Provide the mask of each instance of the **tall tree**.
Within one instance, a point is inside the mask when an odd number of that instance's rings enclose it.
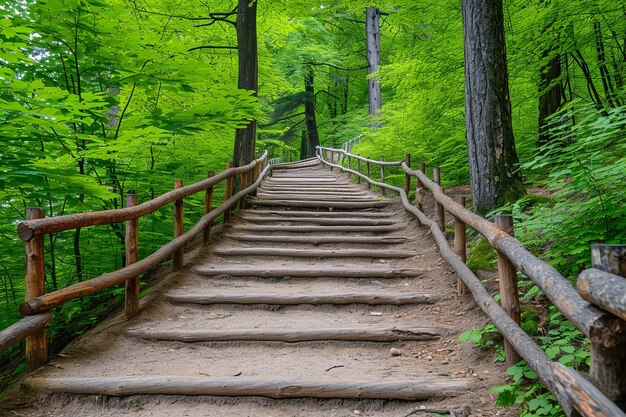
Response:
[[[236,25],[238,46],[238,88],[253,91],[254,96],[258,96],[258,55],[256,18],[257,12],[257,0],[239,0],[238,4]],[[237,129],[236,131],[233,160],[236,165],[243,161],[244,165],[250,162],[255,158],[256,130],[256,120],[252,119],[245,128]]]
[[[381,88],[377,77],[371,75],[376,73],[380,64],[380,19],[381,11],[376,7],[368,7],[366,10],[366,49],[368,65],[368,74],[370,77],[368,82],[369,90],[369,113],[374,115],[382,109],[381,94]]]
[[[504,32],[502,0],[495,0],[487,2],[479,0],[462,0],[462,8],[464,35],[465,67],[466,140],[468,151],[473,202],[474,210],[484,213],[525,193],[513,136]]]

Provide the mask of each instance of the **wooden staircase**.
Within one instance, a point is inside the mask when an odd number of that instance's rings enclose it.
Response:
[[[444,360],[434,352],[444,351],[454,358],[459,332],[469,329],[451,325],[458,322],[458,311],[468,308],[453,296],[455,277],[443,277],[436,250],[396,201],[384,198],[311,161],[276,167],[244,209],[238,211],[225,231],[181,272],[173,273],[165,288],[134,320],[106,323],[25,381],[25,386],[38,392],[111,396],[255,396],[275,398],[368,399],[415,401],[442,399],[470,395],[472,390],[485,384],[466,372],[451,372],[451,367],[463,367],[462,358]],[[441,291],[444,279],[450,280],[448,297]],[[454,306],[456,315],[441,312],[447,305]],[[433,351],[432,357],[422,352]]]

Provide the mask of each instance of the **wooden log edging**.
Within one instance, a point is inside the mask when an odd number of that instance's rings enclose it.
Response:
[[[267,159],[267,150],[263,156],[242,167],[232,168],[214,176],[182,188],[171,191],[139,205],[127,208],[65,215],[36,220],[29,220],[19,223],[17,227],[17,234],[21,240],[28,241],[37,235],[53,233],[85,227],[112,223],[123,222],[149,214],[168,204],[180,199],[207,189],[212,186],[230,177],[250,170]]]
[[[451,332],[447,329],[439,328],[414,328],[394,327],[392,328],[350,328],[286,329],[262,329],[254,328],[250,329],[216,330],[190,330],[168,329],[151,330],[147,329],[129,329],[127,333],[131,336],[147,340],[166,341],[174,341],[187,343],[244,341],[255,342],[279,342],[292,343],[318,341],[353,341],[376,342],[419,341],[435,340]]]
[[[227,236],[235,240],[253,242],[299,243],[306,243],[316,245],[334,243],[376,244],[401,244],[406,242],[410,239],[400,236],[362,236],[320,235],[311,236],[275,235],[266,236],[260,235],[232,234]]]
[[[217,248],[213,249],[213,253],[220,256],[252,256],[257,257],[270,256],[316,258],[332,258],[351,257],[349,258],[361,257],[387,259],[399,259],[413,257],[417,255],[416,251],[399,250],[352,249],[302,249],[286,248],[264,247],[255,247],[253,248]]]
[[[347,202],[325,201],[314,201],[292,200],[280,200],[258,199],[249,199],[251,204],[255,205],[287,207],[330,208],[355,209],[362,209],[383,207],[389,204],[389,201],[385,200],[357,202]]]
[[[445,236],[436,223],[412,205],[403,189],[374,181],[369,178],[364,178],[373,185],[386,187],[399,193],[405,209],[417,217],[422,224],[428,226],[439,248],[441,255],[455,271],[469,289],[477,303],[512,346],[517,350],[525,361],[558,399],[567,415],[572,415],[575,410],[585,417],[605,416],[613,416],[626,417],[626,414],[594,386],[590,383],[584,384],[580,381],[585,379],[574,370],[549,359],[545,353],[494,300],[476,276],[450,247]],[[458,209],[450,212],[465,221],[465,217],[469,216],[475,220],[485,220],[459,205]],[[599,317],[598,312],[604,317],[611,316],[588,305],[582,311],[586,319],[593,319]],[[433,183],[424,174],[417,177],[429,188],[435,188]],[[439,188],[440,198],[454,202]],[[520,246],[519,242],[504,232],[500,231]],[[322,163],[343,169],[322,159]],[[493,236],[503,237],[492,230],[489,230]],[[403,166],[406,171],[416,172]],[[449,209],[445,202],[440,201]],[[483,232],[475,228],[486,237]]]
[[[244,220],[256,222],[265,222],[274,223],[279,222],[302,223],[313,223],[318,225],[365,226],[386,226],[396,224],[394,220],[389,219],[365,218],[338,218],[308,217],[287,217],[265,216],[257,216],[253,215],[239,214],[238,217]]]
[[[19,310],[24,315],[31,315],[43,312],[71,300],[93,294],[105,288],[120,284],[150,269],[169,257],[176,251],[203,232],[206,227],[229,208],[242,198],[254,191],[271,168],[267,165],[255,183],[246,189],[242,190],[227,200],[220,206],[204,216],[189,230],[173,240],[142,260],[113,272],[103,274],[99,277],[71,285],[65,288],[39,296],[21,304]]]
[[[284,232],[304,233],[311,232],[345,232],[376,233],[397,231],[401,227],[398,225],[364,226],[355,226],[349,225],[345,226],[333,225],[314,225],[310,226],[294,225],[259,225],[253,224],[251,225],[237,225],[231,226],[232,230],[238,230],[264,232],[275,232],[279,231]]]
[[[22,319],[8,327],[0,331],[0,354],[5,351],[13,345],[19,342],[34,333],[38,333],[44,330],[50,321],[52,317],[50,313],[44,313],[27,317]]]
[[[191,396],[204,395],[227,396],[259,396],[273,398],[294,398],[301,397],[347,399],[357,398],[362,399],[380,399],[421,400],[436,397],[446,397],[463,393],[473,388],[473,381],[469,379],[455,378],[445,378],[418,380],[352,380],[286,379],[274,380],[261,378],[239,377],[216,378],[204,377],[153,376],[147,377],[47,378],[43,377],[27,378],[24,383],[26,387],[34,390],[61,393],[116,396],[145,395],[184,395]]]
[[[439,296],[431,294],[397,293],[369,293],[364,292],[360,293],[328,293],[306,294],[258,293],[253,294],[237,293],[181,294],[172,293],[166,296],[167,301],[174,303],[207,304],[246,304],[298,305],[303,304],[317,305],[326,304],[336,305],[351,304],[384,305],[432,304],[440,300]]]
[[[325,268],[314,268],[305,266],[301,268],[285,267],[258,267],[254,268],[236,267],[205,267],[199,266],[195,270],[198,274],[208,276],[228,275],[233,276],[249,276],[278,278],[291,277],[332,277],[355,278],[395,278],[418,277],[430,271],[430,269],[424,268],[370,268],[370,267],[359,269],[341,267]]]
[[[392,213],[384,212],[360,211],[347,211],[343,212],[337,211],[329,212],[307,211],[279,210],[243,210],[238,212],[239,214],[266,215],[271,215],[278,216],[287,215],[290,217],[340,217],[353,218],[357,217],[378,218],[388,218],[392,217]]]

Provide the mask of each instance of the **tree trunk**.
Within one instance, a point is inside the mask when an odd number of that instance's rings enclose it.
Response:
[[[306,94],[305,103],[305,120],[308,137],[308,151],[307,158],[313,157],[315,154],[315,148],[320,145],[319,137],[316,120],[314,80],[314,73],[312,67],[308,67],[305,76],[305,90]]]
[[[377,7],[368,7],[366,10],[366,46],[368,66],[368,75],[375,73],[380,65],[380,29],[379,25],[380,11]],[[373,115],[380,111],[382,106],[381,97],[381,88],[379,83],[377,77],[371,77],[368,79],[369,93],[369,113]]]
[[[516,152],[512,126],[503,20],[502,0],[486,2],[478,0],[462,0],[465,54],[466,116],[467,141],[474,210],[480,213],[485,213],[508,201],[514,200],[525,193]]]
[[[540,69],[539,96],[539,133],[537,143],[537,147],[549,143],[547,119],[557,111],[561,105],[564,94],[563,84],[560,80],[561,76],[561,55],[558,54],[551,57],[549,61]],[[550,50],[545,50],[542,58],[545,59],[550,56]]]
[[[308,138],[306,130],[302,130],[301,135],[300,155],[300,159],[303,160],[308,158],[308,152],[309,148],[308,143]]]
[[[256,22],[257,4],[256,0],[239,0],[236,24],[238,47],[238,88],[253,91],[255,97],[258,93],[258,58],[257,43]],[[236,130],[233,161],[237,166],[242,160],[245,165],[249,163],[254,159],[255,153],[256,125],[256,121],[252,120],[245,128]]]

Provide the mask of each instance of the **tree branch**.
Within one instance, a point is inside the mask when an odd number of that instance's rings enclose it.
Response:
[[[202,49],[238,49],[238,47],[236,46],[228,46],[210,45],[206,45],[204,46],[199,46],[191,48],[187,50],[189,52]]]
[[[264,125],[260,126],[261,127],[263,128],[271,126],[276,124],[282,121],[285,121],[296,117],[305,115],[304,111],[300,113],[294,114],[289,116],[283,117]]]

